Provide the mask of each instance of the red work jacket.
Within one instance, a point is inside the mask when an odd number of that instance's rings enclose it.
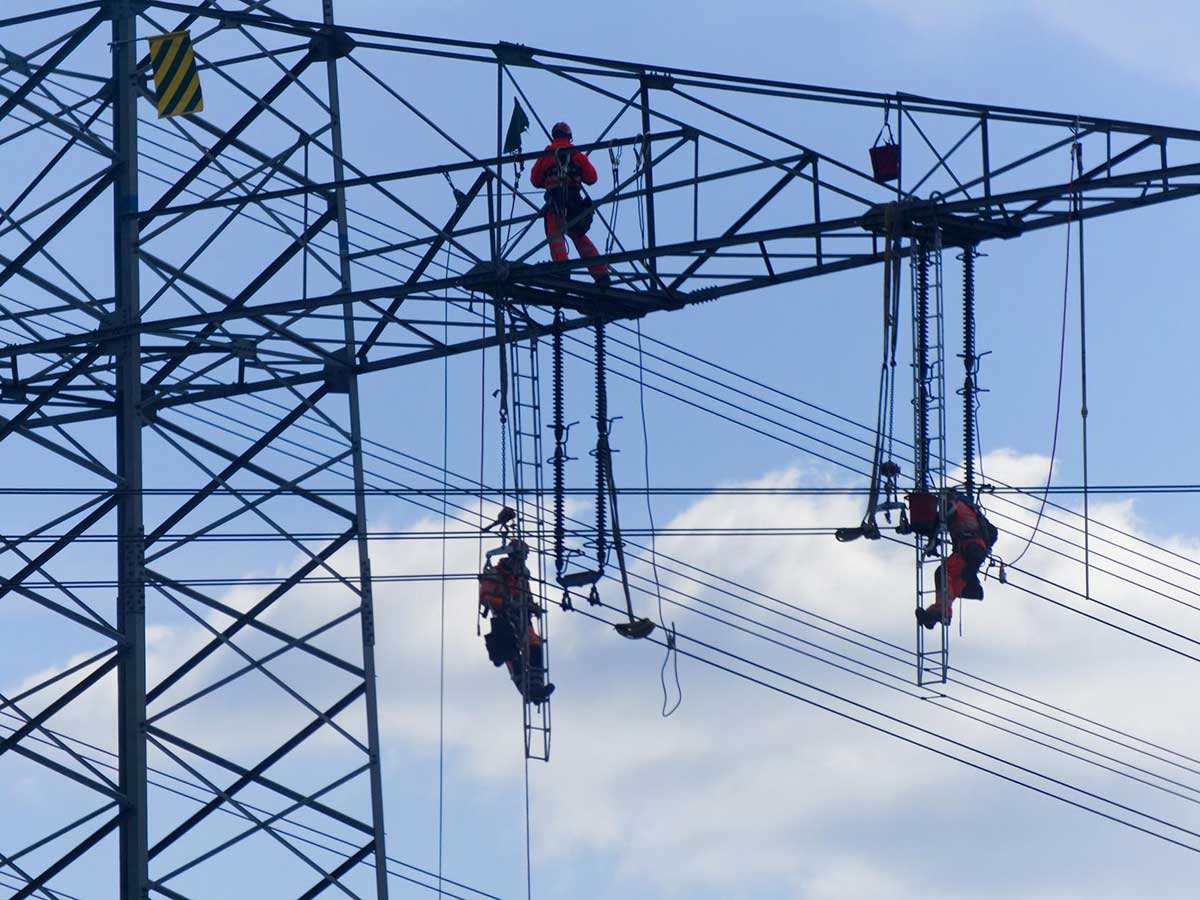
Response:
[[[546,147],[546,155],[538,159],[531,172],[530,178],[534,187],[543,189],[559,187],[556,158],[556,151],[574,146],[568,139],[561,138],[555,140]],[[572,187],[578,187],[580,182],[587,185],[594,185],[597,180],[597,172],[583,152],[576,151],[570,154],[570,163],[578,172],[578,177],[571,177]]]
[[[986,542],[983,536],[978,516],[971,505],[956,497],[951,497],[948,503],[947,510],[947,527],[953,543],[956,548],[965,543],[976,541],[986,548]]]
[[[479,584],[480,606],[498,616],[504,614],[508,605],[520,601],[522,597],[530,594],[530,589],[528,575],[523,571],[524,567],[513,563],[506,559],[493,568],[487,570],[479,576]]]

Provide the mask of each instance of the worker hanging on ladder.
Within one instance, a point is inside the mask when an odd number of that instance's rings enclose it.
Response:
[[[943,525],[952,543],[953,552],[935,571],[936,601],[927,608],[916,610],[918,622],[929,630],[942,622],[950,623],[954,599],[961,598],[983,600],[983,589],[978,576],[980,567],[987,558],[998,536],[998,531],[984,515],[981,509],[957,489],[951,488],[945,493]]]
[[[554,685],[547,682],[542,640],[534,623],[545,612],[536,602],[530,589],[530,574],[526,564],[529,547],[517,538],[488,553],[485,567],[479,578],[480,615],[491,619],[489,633],[484,637],[489,658],[495,666],[505,665],[516,688],[527,701],[540,704],[546,701],[554,690]],[[493,566],[492,556],[501,556]]]
[[[597,172],[584,152],[573,150],[571,127],[564,122],[557,122],[551,130],[552,141],[546,148],[546,154],[537,160],[531,172],[531,181],[534,187],[545,190],[545,229],[553,261],[568,260],[566,236],[570,235],[581,259],[598,256],[598,250],[587,235],[594,213],[591,200],[582,193],[582,185],[594,185],[597,181]],[[607,264],[589,265],[589,271],[599,286],[608,287],[610,280]]]

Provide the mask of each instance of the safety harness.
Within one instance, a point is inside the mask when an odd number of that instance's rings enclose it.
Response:
[[[489,660],[497,667],[507,665],[515,687],[530,701],[541,704],[549,695],[540,640],[532,623],[543,615],[544,611],[537,603],[530,588],[530,575],[526,562],[529,548],[519,540],[515,539],[488,553],[484,568],[479,577],[479,609],[481,618],[490,618],[489,632],[483,637]],[[493,556],[502,556],[498,563],[493,563]]]
[[[953,539],[957,541],[966,541],[978,538],[983,540],[986,550],[990,553],[998,538],[999,531],[987,517],[981,507],[972,499],[956,491],[953,496],[960,503],[967,507],[975,518],[975,527],[964,528],[956,532],[947,525]]]
[[[570,182],[579,175],[571,161],[574,150],[570,147],[555,148],[555,161],[554,176],[557,181],[556,185],[546,190],[544,196],[547,206],[564,220],[564,229],[567,234],[578,237],[587,234],[593,223],[595,211],[593,202],[581,185],[575,186]]]

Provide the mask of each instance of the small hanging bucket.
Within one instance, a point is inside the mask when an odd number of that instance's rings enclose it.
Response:
[[[920,491],[906,495],[911,532],[929,537],[936,532],[938,527],[938,499],[936,495],[930,492]]]
[[[885,183],[899,178],[900,170],[900,146],[895,141],[889,124],[886,120],[873,145],[869,150],[874,180],[878,182]],[[885,131],[887,136],[884,141]]]

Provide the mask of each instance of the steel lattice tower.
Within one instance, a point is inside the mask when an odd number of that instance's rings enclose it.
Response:
[[[1070,221],[1148,206],[1200,193],[1200,132],[1122,121],[674,70],[524,47],[429,38],[335,25],[332,0],[310,19],[290,18],[255,0],[229,12],[213,4],[105,0],[0,20],[0,155],[6,174],[0,231],[1,451],[10,491],[3,530],[4,695],[0,697],[0,779],[14,783],[34,772],[54,785],[18,811],[28,840],[1,848],[0,873],[22,885],[13,896],[50,897],[85,878],[96,896],[222,897],[222,872],[252,871],[256,896],[387,896],[387,888],[361,384],[390,370],[551,334],[556,311],[566,332],[883,262],[886,210],[905,256],[919,234],[962,249]],[[538,96],[601,123],[577,143],[617,177],[597,190],[597,235],[616,277],[608,288],[587,281],[580,262],[548,263],[539,200],[517,182],[542,145],[530,136],[522,153],[501,153],[513,99],[536,115]],[[204,114],[157,121],[144,37],[190,29],[207,99]],[[904,152],[901,179],[881,185],[867,169],[865,149],[885,112],[894,117]],[[266,551],[210,542],[254,525],[280,538]],[[148,773],[167,771],[206,791],[192,799],[151,788]],[[828,109],[846,124],[837,134],[807,133],[801,110]],[[355,849],[333,855],[297,838],[297,827],[336,835]],[[1081,176],[1064,179],[1059,152],[1078,141],[1088,153]],[[70,734],[82,728],[114,758],[110,766]],[[432,115],[433,83],[457,99]]]

